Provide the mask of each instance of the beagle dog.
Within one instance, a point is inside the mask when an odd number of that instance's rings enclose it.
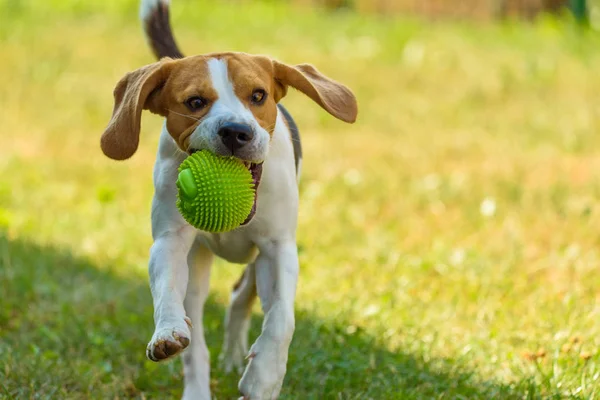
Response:
[[[183,399],[211,399],[209,380],[209,355],[203,332],[203,307],[208,294],[211,263],[215,255],[231,262],[246,264],[245,270],[233,289],[225,318],[225,339],[220,359],[225,371],[244,372],[238,385],[243,399],[277,399],[285,374],[289,348],[295,326],[294,303],[299,268],[296,243],[298,196],[297,183],[301,165],[301,150],[298,130],[289,113],[279,103],[290,86],[302,92],[336,118],[351,123],[357,118],[357,103],[351,91],[307,64],[290,66],[267,57],[233,52],[183,57],[172,35],[169,20],[169,0],[141,0],[141,15],[147,38],[159,61],[126,74],[116,85],[112,117],[100,140],[104,155],[116,160],[128,160],[138,149],[142,109],[166,117],[160,137],[154,172],[155,191],[151,213],[153,241],[149,263],[150,287],[153,298],[155,330],[146,350],[147,358],[160,362],[183,352],[185,382]],[[252,174],[256,188],[255,204],[246,224],[228,233],[213,234],[197,230],[184,221],[176,207],[176,182],[179,164],[190,154],[204,149],[223,156],[233,156],[243,161]],[[258,293],[264,314],[261,334],[249,350],[247,345],[252,305]]]

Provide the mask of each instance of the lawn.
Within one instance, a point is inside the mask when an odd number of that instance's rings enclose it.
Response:
[[[296,91],[283,100],[295,116],[303,134],[304,156],[298,236],[301,270],[296,306],[297,322],[282,399],[600,399],[600,86],[600,36],[580,30],[571,22],[543,18],[533,24],[510,22],[494,25],[459,22],[427,22],[414,19],[317,12],[273,2],[178,1],[173,3],[172,17],[180,46],[188,54],[227,50],[267,54],[290,63],[309,62],[353,88],[359,100],[359,121],[351,126],[336,121]],[[141,149],[129,162],[114,162],[102,156],[98,140],[112,112],[112,87],[124,73],[154,60],[141,34],[136,1],[0,0],[0,399],[167,399],[181,396],[181,360],[158,364],[145,360],[144,349],[153,332],[152,309],[146,269],[150,243],[151,174],[161,120],[152,114],[143,116]],[[217,363],[229,290],[243,268],[219,261],[214,267],[205,325],[213,363],[212,383],[215,399],[236,399],[238,376],[223,374]],[[262,318],[257,306],[251,334],[257,336]]]

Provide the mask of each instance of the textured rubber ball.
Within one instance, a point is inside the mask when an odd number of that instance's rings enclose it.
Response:
[[[221,157],[204,150],[193,153],[180,164],[178,178],[176,183],[178,190],[177,207],[184,218],[189,224],[201,230],[214,233],[226,232],[235,229],[246,220],[252,209],[255,197],[255,189],[251,173],[241,161],[232,157]]]

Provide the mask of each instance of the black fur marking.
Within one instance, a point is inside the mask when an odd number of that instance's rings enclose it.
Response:
[[[291,137],[293,145],[295,162],[296,172],[298,172],[299,163],[302,158],[302,149],[300,135],[299,130],[296,124],[291,115],[283,105],[278,104],[278,108],[282,113],[286,121],[291,133]]]
[[[184,57],[175,41],[171,28],[168,5],[160,2],[157,7],[153,9],[149,16],[144,22],[144,28],[150,45],[156,57],[160,59],[164,57],[177,58],[182,58]]]

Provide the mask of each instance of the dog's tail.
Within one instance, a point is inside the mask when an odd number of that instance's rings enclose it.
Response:
[[[149,44],[156,57],[159,59],[164,57],[179,58],[184,57],[179,48],[173,35],[170,23],[169,10],[170,0],[141,0],[140,15],[146,37]]]

